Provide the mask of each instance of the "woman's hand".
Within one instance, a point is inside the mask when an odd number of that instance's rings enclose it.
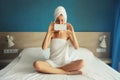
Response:
[[[52,22],[51,21],[50,26],[54,26],[54,24],[56,23]]]
[[[48,29],[48,33],[49,31],[53,31],[54,29],[54,24],[56,23],[52,22],[51,22]]]
[[[66,23],[67,27],[68,30],[73,31],[74,31],[73,27],[70,23]]]
[[[73,26],[69,23],[66,23],[67,26]]]
[[[71,42],[75,48],[76,49],[80,48],[79,47],[79,45],[76,37],[75,34],[73,26],[69,23],[66,23],[68,29],[67,33],[69,38]]]

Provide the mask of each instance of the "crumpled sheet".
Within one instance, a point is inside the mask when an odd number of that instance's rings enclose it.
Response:
[[[49,48],[44,51],[40,48],[27,48],[23,50],[18,57],[15,58],[9,65],[4,68],[5,69],[0,70],[0,80],[120,80],[120,73],[119,73],[113,69],[97,58],[95,57],[91,63],[90,63],[82,69],[83,73],[83,75],[70,75],[54,74],[48,74],[38,73],[33,67],[33,62],[37,60],[45,60],[49,58],[50,51]],[[85,48],[80,48],[83,49]]]

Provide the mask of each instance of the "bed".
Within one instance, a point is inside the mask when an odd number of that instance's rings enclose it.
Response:
[[[106,34],[107,33],[99,32],[77,32],[76,35],[79,43],[81,47],[79,48],[82,50],[80,51],[85,53],[85,55],[84,57],[91,60],[91,63],[84,69],[83,67],[83,74],[81,75],[70,75],[52,74],[48,74],[38,73],[33,67],[33,62],[37,60],[45,60],[49,58],[50,53],[50,49],[48,47],[47,49],[43,51],[40,46],[41,46],[41,42],[43,41],[43,37],[45,36],[45,32],[1,32],[0,34],[1,38],[1,40],[0,44],[3,43],[5,44],[4,36],[6,37],[7,34],[12,35],[15,39],[15,44],[16,44],[14,48],[21,49],[23,49],[19,54],[11,63],[1,70],[0,71],[0,80],[120,80],[120,73],[116,71],[108,65],[106,64],[98,58],[96,57],[108,57],[109,50],[107,50],[108,52],[105,53],[96,53],[95,49],[97,48],[98,43],[98,39],[100,35]],[[91,52],[96,56],[92,57],[89,57],[89,52]],[[5,45],[4,47],[0,45],[0,48],[5,48]],[[107,48],[109,49],[109,47]],[[39,37],[40,36],[42,37]]]
[[[81,75],[69,75],[53,74],[48,74],[38,73],[33,67],[33,62],[37,60],[45,60],[49,58],[49,48],[44,51],[39,47],[34,47],[36,48],[25,48],[19,55],[19,56],[14,59],[10,64],[0,71],[0,80],[120,80],[120,73],[119,73],[107,65],[96,57],[93,58],[95,59],[92,59],[92,64],[88,67],[86,72]],[[80,48],[86,50],[88,49],[82,48]]]

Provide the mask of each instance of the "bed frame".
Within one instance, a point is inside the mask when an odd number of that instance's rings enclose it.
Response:
[[[100,57],[109,57],[110,53],[109,49],[110,45],[110,32],[75,32],[76,36],[80,46],[81,47],[87,48],[93,52],[95,56]],[[46,32],[0,32],[0,50],[2,50],[8,48],[7,46],[7,42],[6,35],[10,35],[13,36],[15,45],[16,46],[12,47],[13,48],[21,50],[22,49],[32,47],[41,47],[43,40],[45,36]],[[96,52],[97,47],[99,47],[99,38],[101,35],[105,35],[103,34],[107,35],[106,42],[107,40],[107,51],[102,53],[98,52]]]

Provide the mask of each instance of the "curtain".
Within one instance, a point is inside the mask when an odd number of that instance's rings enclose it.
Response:
[[[112,67],[118,71],[119,67],[118,68],[120,61],[120,0],[117,0],[115,7],[115,26],[113,34],[113,42],[112,55]]]

